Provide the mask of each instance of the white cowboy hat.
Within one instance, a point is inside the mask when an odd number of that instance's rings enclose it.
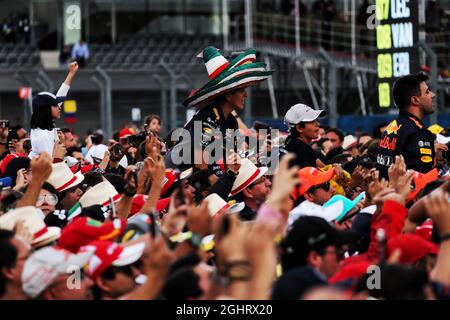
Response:
[[[226,208],[228,213],[236,213],[241,211],[244,209],[245,205],[244,203],[227,203],[225,200],[215,193],[208,195],[204,200],[208,203],[207,205],[208,209],[210,212],[211,216],[214,216],[222,210]]]
[[[32,247],[38,247],[47,244],[58,239],[61,233],[61,229],[58,227],[47,227],[43,220],[40,217],[35,207],[31,206],[28,206],[10,211],[0,217],[0,229],[13,230],[15,226],[18,221],[24,221],[25,226],[26,226],[31,234],[33,234]]]
[[[109,181],[104,181],[87,190],[82,196],[79,201],[82,207],[88,207],[94,205],[98,205],[107,206],[110,198],[112,198],[114,202],[118,201],[121,197],[121,196],[114,187]]]
[[[249,160],[250,159],[244,158],[246,159],[242,159],[241,166],[239,170],[238,174],[232,188],[231,195],[233,196],[245,189],[247,187],[256,180],[263,176],[267,172],[268,168],[266,167],[258,167]]]
[[[63,162],[59,162],[61,163],[56,163],[52,164],[52,172],[50,176],[47,181],[49,183],[54,187],[58,193],[76,186],[81,183],[84,179],[84,177],[80,171],[75,174],[72,172],[67,164]]]

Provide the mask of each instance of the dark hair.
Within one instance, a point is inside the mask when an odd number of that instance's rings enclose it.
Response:
[[[343,150],[344,151],[342,147],[335,147],[331,149],[330,149],[326,155],[326,160],[327,164],[331,164],[334,157],[338,155],[342,154]]]
[[[344,133],[340,130],[337,128],[335,128],[331,127],[326,130],[326,134],[329,134],[327,133],[332,132],[336,134],[341,142],[343,142],[344,138]]]
[[[395,105],[401,110],[409,106],[411,102],[411,98],[414,96],[420,96],[420,84],[429,80],[429,76],[424,73],[420,72],[420,73],[408,75],[400,78],[395,81],[393,87],[393,97]]]
[[[53,194],[57,195],[58,193],[54,186],[47,182],[45,182],[42,186],[42,188],[40,188],[48,191]]]
[[[18,136],[17,131],[23,128],[24,127],[20,125],[16,125],[14,126],[10,126],[9,129],[8,136],[8,140],[12,140],[15,139],[19,140],[22,139]]]
[[[396,265],[380,265],[380,281],[383,285],[379,288],[368,288],[369,279],[371,276],[370,272],[360,278],[355,287],[355,292],[368,291],[369,295],[375,298],[390,300],[422,300],[426,298],[425,292],[425,288],[428,282],[428,276],[426,271],[415,267]]]
[[[85,184],[88,186],[92,187],[104,181],[103,179],[103,175],[100,173],[95,171],[92,171],[85,173],[84,176],[83,184]]]
[[[67,133],[73,133],[73,131],[71,129],[67,128],[62,128],[60,129],[64,134]]]
[[[105,176],[105,177],[114,187],[119,194],[122,194],[124,190],[126,184],[122,176],[117,174],[111,173],[107,173]]]
[[[0,297],[4,295],[6,290],[7,280],[2,272],[3,268],[10,268],[14,267],[17,261],[18,251],[16,247],[10,242],[14,238],[14,234],[12,231],[0,229]]]
[[[117,131],[113,133],[113,137],[112,135],[113,140],[118,141],[120,140],[120,131]]]
[[[31,123],[30,124],[32,129],[40,128],[41,129],[47,130],[51,130],[55,128],[56,127],[55,122],[52,116],[51,110],[52,106],[47,106],[36,112],[33,112],[31,119]]]
[[[210,190],[212,186],[211,186],[209,178],[213,173],[212,173],[208,170],[201,170],[194,173],[188,178],[189,184],[195,188],[196,199],[200,200],[199,201],[203,200],[202,196],[202,192]]]
[[[113,266],[109,266],[106,270],[101,273],[100,277],[104,280],[114,280],[118,272],[122,272],[126,274],[131,276],[130,274],[132,265],[128,265],[121,267]],[[102,291],[96,284],[92,287],[92,291],[94,298],[94,300],[101,300],[102,298]]]
[[[289,134],[287,138],[286,139],[285,143],[286,145],[290,143],[290,141],[299,137],[300,135],[300,134],[297,130],[297,125],[298,125],[302,128],[304,128],[306,124],[301,122],[297,124],[290,127],[289,132]]]
[[[378,148],[380,141],[379,139],[375,139],[368,142],[367,151],[367,155],[371,157],[373,156],[376,158],[378,152]]]
[[[343,165],[347,163],[350,156],[350,158],[352,157],[348,154],[336,154],[338,155],[333,156],[330,161],[330,164],[339,164]]]
[[[148,116],[145,119],[145,124],[150,125],[150,123],[153,121],[151,120],[157,119],[160,125],[161,123],[161,119],[158,115],[152,114]]]
[[[169,276],[164,285],[161,291],[164,298],[168,300],[186,300],[190,298],[198,298],[204,293],[199,284],[199,276],[195,272],[192,267],[186,267],[180,269]]]
[[[67,153],[67,156],[73,156],[73,153],[76,152],[82,153],[82,152],[81,148],[77,147],[71,147],[66,149]]]

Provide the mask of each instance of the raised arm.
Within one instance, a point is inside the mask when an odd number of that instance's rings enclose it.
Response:
[[[76,61],[69,64],[69,70],[68,75],[56,94],[57,97],[66,96],[67,96],[69,90],[73,79],[78,70],[78,64]],[[62,105],[62,101],[59,105],[60,106]]]

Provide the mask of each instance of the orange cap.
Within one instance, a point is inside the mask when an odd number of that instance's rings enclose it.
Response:
[[[329,181],[333,178],[335,174],[335,170],[332,168],[326,171],[321,171],[314,167],[306,167],[298,170],[298,176],[300,185],[293,190],[291,194],[294,199],[296,199],[301,196],[313,186],[319,185],[325,183]]]

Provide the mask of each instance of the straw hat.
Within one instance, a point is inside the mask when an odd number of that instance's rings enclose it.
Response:
[[[261,177],[267,172],[268,168],[266,167],[258,167],[249,160],[250,159],[244,158],[246,159],[242,159],[240,168],[237,176],[232,188],[231,195],[233,196],[242,191],[252,183]]]
[[[211,216],[215,216],[216,215],[221,211],[226,209],[228,213],[236,213],[241,211],[244,209],[245,205],[243,202],[239,203],[235,203],[231,204],[226,202],[225,200],[215,193],[208,195],[204,200],[208,203],[207,205],[208,209],[210,212]]]
[[[114,187],[109,181],[104,181],[87,190],[82,196],[79,201],[82,207],[89,207],[93,205],[98,205],[107,206],[110,198],[112,198],[114,202],[118,201],[121,197],[121,196]]]
[[[62,162],[52,164],[52,172],[50,176],[47,181],[49,183],[54,186],[57,192],[61,192],[76,186],[84,180],[84,176],[78,171],[75,175],[66,163]]]
[[[13,230],[15,226],[18,221],[24,221],[25,225],[33,236],[32,247],[38,247],[47,244],[59,238],[61,231],[61,229],[57,227],[47,227],[43,220],[42,220],[37,212],[35,207],[31,206],[28,206],[13,210],[0,217],[0,228],[2,229]]]

